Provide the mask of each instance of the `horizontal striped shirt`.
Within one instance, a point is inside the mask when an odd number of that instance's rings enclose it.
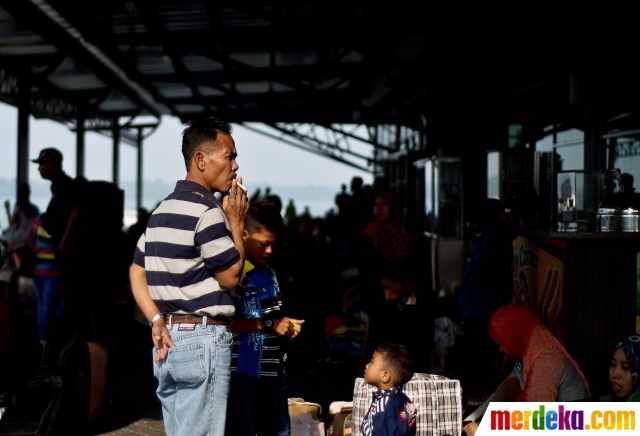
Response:
[[[139,238],[134,257],[134,263],[144,268],[151,296],[161,312],[166,313],[196,314],[214,316],[233,316],[235,312],[233,301],[228,291],[222,288],[215,277],[215,273],[226,270],[239,260],[239,254],[235,248],[227,219],[213,194],[197,183],[183,180],[177,182],[174,192],[167,197],[150,216],[145,233]]]
[[[46,231],[42,225],[41,213],[33,221],[32,238],[34,240],[33,249],[35,256],[35,262],[33,274],[34,277],[61,277],[61,267],[59,262],[56,258],[51,235]]]

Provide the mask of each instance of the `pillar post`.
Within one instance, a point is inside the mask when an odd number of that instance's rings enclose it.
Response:
[[[85,112],[78,108],[77,126],[76,133],[76,177],[85,177],[85,123],[86,117]]]
[[[28,183],[29,179],[29,125],[30,111],[31,89],[31,81],[29,75],[24,75],[19,78],[18,101],[17,150],[17,166],[16,189],[16,199],[17,197],[17,187],[22,183]]]
[[[136,183],[136,201],[137,209],[142,208],[142,201],[143,179],[142,169],[143,157],[143,143],[142,128],[137,128],[137,160]]]
[[[112,182],[118,186],[119,186],[119,172],[120,150],[120,129],[117,117],[113,122],[112,132],[113,140],[113,159],[112,178]]]

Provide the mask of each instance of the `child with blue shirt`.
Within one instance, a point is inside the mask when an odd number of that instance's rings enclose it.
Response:
[[[286,229],[279,208],[271,202],[250,202],[243,237],[246,258],[240,285],[235,289],[234,296],[235,314],[231,328],[234,335],[233,340],[230,389],[227,409],[226,436],[289,436],[291,432],[288,407],[287,376],[285,370],[286,355],[284,339],[295,339],[300,333],[304,320],[287,317],[283,314],[281,294],[275,271],[268,265],[278,236]]]
[[[364,376],[365,382],[378,388],[378,391],[374,392],[372,402],[361,426],[362,436],[399,436],[416,435],[417,407],[402,391],[402,386],[413,377],[413,365],[407,350],[402,346],[394,344],[384,344],[378,346],[373,354],[371,361],[366,366]]]

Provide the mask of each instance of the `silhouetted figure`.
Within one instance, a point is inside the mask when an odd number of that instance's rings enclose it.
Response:
[[[86,285],[84,279],[87,274],[86,264],[87,256],[80,255],[81,247],[83,242],[80,233],[80,218],[82,211],[82,203],[85,197],[86,180],[74,180],[65,173],[62,167],[63,157],[60,151],[54,148],[47,148],[40,151],[39,157],[31,161],[38,164],[38,170],[42,178],[51,181],[51,187],[52,197],[45,212],[41,217],[43,230],[50,235],[50,242],[53,247],[56,261],[60,264],[63,292],[67,311],[81,313],[80,307],[81,291]]]
[[[368,316],[368,323],[360,371],[364,370],[364,364],[379,344],[389,342],[405,345],[415,357],[416,371],[425,372],[429,365],[430,352],[433,347],[433,314],[434,296],[430,286],[430,274],[423,261],[428,253],[423,240],[406,229],[400,198],[395,191],[387,189],[376,192],[373,210],[375,218],[363,231],[358,240],[357,253],[357,263],[361,281],[360,292],[360,299],[365,312]]]
[[[372,187],[374,192],[390,188],[390,182],[387,176],[376,176],[374,180],[373,185]]]
[[[599,208],[604,208],[629,209],[629,208],[637,210],[640,209],[640,194],[635,193],[634,182],[634,177],[628,173],[622,173],[620,182],[621,186],[619,188],[613,178],[606,178],[604,182],[606,195],[602,202],[600,203]]]
[[[62,169],[62,154],[56,148],[45,148],[33,162],[37,164],[42,178],[51,181],[52,197],[45,212],[34,219],[36,240],[34,245],[35,261],[33,281],[39,301],[37,312],[39,335],[33,338],[24,335],[26,324],[12,331],[12,335],[20,333],[20,349],[13,352],[13,359],[20,362],[21,368],[16,368],[14,381],[21,384],[15,395],[7,404],[11,404],[2,420],[3,424],[24,420],[25,414],[41,414],[41,427],[38,433],[50,431],[52,425],[56,434],[86,434],[89,412],[90,382],[91,376],[88,350],[85,342],[76,340],[86,327],[80,312],[70,319],[64,292],[71,288],[74,281],[82,281],[86,294],[95,291],[74,262],[78,259],[80,206],[82,182],[70,178]],[[38,336],[43,346],[35,359],[34,366],[23,358],[29,341],[33,339],[36,345]],[[28,382],[21,380],[25,371]],[[45,255],[46,259],[38,258],[38,254]],[[64,307],[63,316],[59,316]]]
[[[266,196],[265,202],[266,201],[272,203],[277,207],[279,211],[282,211],[283,206],[281,198],[276,194],[271,194],[271,193]]]
[[[256,188],[254,193],[249,198],[249,202],[251,203],[259,201],[262,199],[261,190],[260,188]]]
[[[150,213],[144,208],[139,208],[137,211],[137,221],[128,228],[126,232],[127,240],[127,256],[128,264],[130,264],[133,259],[134,254],[136,245],[139,239],[145,231],[150,215]]]
[[[472,254],[463,273],[459,289],[459,303],[462,317],[463,339],[466,355],[474,356],[472,360],[462,362],[461,382],[467,395],[476,397],[490,394],[500,381],[500,375],[493,371],[491,365],[493,359],[499,355],[497,347],[490,337],[488,329],[491,317],[498,308],[512,301],[514,290],[511,265],[513,258],[512,240],[516,237],[515,229],[507,219],[503,203],[496,199],[488,198],[478,204],[477,215],[478,230],[472,242]]]
[[[133,224],[127,229],[127,233],[136,243],[139,238],[144,232],[146,228],[150,215],[148,211],[144,208],[139,208],[137,211],[137,222]]]
[[[337,215],[345,214],[350,202],[351,197],[346,191],[347,186],[343,183],[341,186],[341,191],[336,195],[334,199],[334,203],[337,208]]]
[[[296,216],[296,210],[295,206],[294,201],[293,199],[289,199],[289,201],[285,210],[284,218],[287,220],[291,219],[291,218]]]
[[[36,218],[34,225],[35,229],[34,241],[35,263],[32,279],[38,300],[37,313],[39,339],[44,346],[51,335],[53,326],[59,323],[64,313],[64,294],[62,286],[62,271],[60,263],[51,255],[54,251],[54,247],[51,241],[51,236],[42,226],[41,215]]]
[[[363,187],[364,183],[362,177],[356,176],[351,179],[351,199],[349,203],[348,212],[350,219],[353,232],[357,234],[361,232],[367,224],[369,224],[374,218],[369,200],[366,196]]]
[[[37,216],[39,211],[37,207],[30,202],[30,188],[27,182],[19,183],[16,203],[12,211],[9,200],[5,201],[5,207],[8,219],[9,225],[5,232],[6,234],[8,251],[12,254],[13,261],[16,268],[20,269],[23,257],[31,246],[32,242],[32,231],[33,221]]]
[[[626,204],[621,205],[625,208],[631,208],[636,210],[640,210],[640,194],[635,192],[634,183],[634,178],[631,174],[627,173],[623,173],[621,176],[621,181],[623,189],[623,193],[624,203]]]
[[[633,186],[634,184],[634,178],[631,174],[627,173],[623,173],[621,176],[621,181],[624,192],[630,194],[634,193],[635,189]]]

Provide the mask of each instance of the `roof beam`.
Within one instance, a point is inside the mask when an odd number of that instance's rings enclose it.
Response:
[[[372,168],[365,167],[342,156],[339,156],[330,151],[321,148],[314,145],[297,142],[286,138],[289,133],[283,132],[285,136],[281,135],[279,136],[269,132],[250,126],[245,123],[240,123],[246,128],[250,130],[263,135],[311,153],[328,158],[366,172],[370,173],[374,172]]]
[[[190,88],[193,95],[192,104],[201,104],[202,95],[199,90],[197,81],[193,80],[191,75],[186,69],[183,63],[179,52],[174,48],[160,23],[160,19],[154,7],[155,3],[151,4],[147,1],[143,0],[130,0],[131,4],[136,8],[143,23],[154,40],[159,43],[164,51],[171,60],[172,64],[178,75],[174,75],[180,83],[184,83]],[[227,93],[229,92],[216,84],[209,84],[212,86]],[[164,103],[171,104],[171,99],[164,99]]]
[[[349,90],[331,90],[322,92],[298,92],[294,91],[278,92],[246,93],[240,93],[233,95],[206,96],[201,99],[202,104],[224,105],[227,104],[241,104],[254,103],[258,104],[277,103],[293,103],[298,102],[306,104],[312,104],[323,101],[330,100],[334,100],[338,105],[340,101],[352,98],[354,94]],[[175,104],[196,104],[191,97],[180,97],[167,99],[165,101]]]
[[[325,79],[332,79],[348,77],[362,73],[365,67],[360,64],[335,64],[320,68],[316,65],[294,66],[255,69],[243,68],[241,69],[189,72],[190,77],[195,83],[209,85],[216,83],[228,83],[233,82],[238,83],[263,81],[267,78],[276,82],[286,82],[295,80],[302,81],[315,81]],[[173,83],[182,81],[180,76],[173,74],[168,74],[149,74],[144,76],[151,81],[157,81]]]
[[[135,84],[128,80],[125,73],[110,59],[95,46],[84,39],[82,34],[70,23],[46,2],[42,0],[19,1],[5,0],[0,0],[0,5],[14,17],[24,23],[28,23],[47,40],[55,41],[58,50],[70,53],[88,67],[99,77],[116,88],[134,103],[144,108],[156,117],[160,116],[153,99],[143,93]]]

